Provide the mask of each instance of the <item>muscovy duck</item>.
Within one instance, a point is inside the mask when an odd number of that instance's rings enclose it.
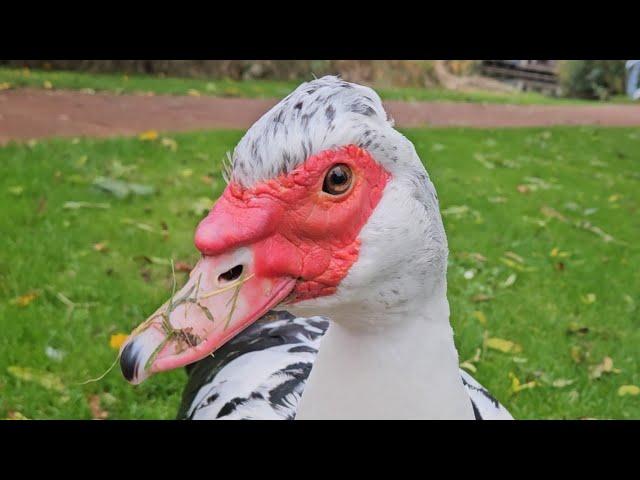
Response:
[[[435,189],[411,142],[395,129],[374,90],[329,75],[301,85],[251,126],[234,150],[227,175],[228,186],[195,232],[195,245],[202,254],[186,285],[133,332],[121,349],[121,368],[126,379],[136,385],[153,373],[188,365],[189,377],[179,418],[324,419],[511,419],[510,413],[467,373],[459,369],[446,292],[447,242]]]

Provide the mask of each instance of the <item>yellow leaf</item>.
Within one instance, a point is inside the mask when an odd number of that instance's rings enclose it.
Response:
[[[127,339],[129,335],[122,333],[117,333],[112,335],[111,335],[109,343],[110,347],[117,350],[122,346]]]
[[[53,88],[53,84],[50,81],[46,80],[43,83],[43,87],[46,89],[51,89]]]
[[[20,296],[12,300],[11,301],[10,303],[21,307],[25,307],[27,306],[33,301],[37,298],[38,294],[35,292],[30,292],[28,293]]]
[[[476,373],[477,371],[476,367],[470,362],[468,361],[466,361],[462,363],[461,362],[460,367],[473,373]]]
[[[622,385],[618,390],[618,394],[619,396],[623,396],[627,395],[636,396],[640,394],[640,387],[639,387],[635,385]]]
[[[161,144],[166,147],[170,150],[174,152],[177,151],[178,145],[176,141],[170,138],[164,137],[163,137],[161,141]]]
[[[485,345],[488,348],[500,351],[504,353],[519,353],[522,351],[522,347],[518,344],[512,341],[499,338],[495,337],[491,337],[486,340]]]
[[[1,83],[0,84],[0,91],[7,90],[11,88],[11,84],[8,82],[3,82]]]
[[[28,382],[34,382],[42,386],[47,389],[63,392],[65,388],[60,378],[53,374],[26,367],[14,366],[10,366],[6,369],[10,374],[19,379]]]
[[[621,372],[621,370],[613,367],[613,361],[609,356],[605,356],[600,364],[594,366],[590,368],[590,372],[589,377],[592,379],[596,379],[600,377],[605,373],[613,373],[617,374]]]
[[[198,90],[194,89],[189,89],[187,92],[188,95],[191,96],[197,97],[201,96],[200,92]]]
[[[518,378],[511,371],[508,376],[512,379],[511,390],[514,394],[526,389],[530,389],[536,387],[537,383],[534,381],[532,381],[522,384]]]
[[[621,195],[619,194],[612,194],[608,199],[608,201],[613,203],[614,202],[618,201],[621,197]]]
[[[595,293],[589,293],[586,295],[581,298],[584,304],[593,304],[596,300],[597,298]]]
[[[158,132],[154,130],[149,130],[142,133],[138,136],[139,140],[144,141],[153,141],[157,139],[158,137]]]
[[[584,354],[581,347],[577,346],[573,345],[570,350],[570,354],[575,363],[577,364],[581,363],[584,359]]]
[[[551,250],[550,255],[552,257],[556,257],[558,255],[559,251],[560,250],[556,247],[555,247]]]
[[[481,325],[486,325],[487,323],[487,319],[485,315],[482,311],[475,311],[474,310],[473,315],[478,321]]]
[[[7,416],[5,420],[28,420],[30,419],[21,413],[22,412],[16,411],[10,411]]]

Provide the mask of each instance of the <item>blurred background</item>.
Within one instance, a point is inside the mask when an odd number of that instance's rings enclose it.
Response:
[[[437,61],[323,60],[265,60],[247,61],[229,60],[225,61],[203,60],[0,60],[0,66],[49,70],[61,70],[96,73],[121,73],[142,75],[215,79],[301,81],[309,79],[311,75],[341,74],[346,80],[383,87],[417,87],[428,88],[441,87],[454,90],[483,90],[503,92],[516,91],[537,91],[560,97],[607,100],[625,95],[626,78],[625,61],[617,60],[469,60]]]
[[[194,228],[223,190],[222,160],[254,121],[302,82],[331,73],[375,88],[399,129],[413,142],[438,191],[450,248],[448,283],[451,319],[462,366],[484,384],[517,418],[640,418],[640,277],[636,271],[639,263],[640,207],[640,61],[606,60],[280,61],[84,60],[0,60],[0,332],[0,419],[45,418],[174,418],[186,378],[183,369],[157,375],[136,388],[126,383],[113,363],[127,334],[170,295],[173,282],[182,283],[199,256],[192,243]]]

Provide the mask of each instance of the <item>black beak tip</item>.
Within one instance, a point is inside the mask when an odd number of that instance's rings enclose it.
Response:
[[[122,373],[126,380],[130,382],[132,381],[135,375],[137,369],[138,363],[138,357],[139,349],[134,348],[135,346],[135,340],[125,346],[121,354],[120,361],[120,365]]]

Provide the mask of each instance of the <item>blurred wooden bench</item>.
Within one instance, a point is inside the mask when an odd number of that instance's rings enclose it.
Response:
[[[540,91],[544,93],[557,94],[559,90],[558,79],[556,69],[556,61],[552,60],[483,60],[481,64],[481,70],[484,75],[500,79],[512,84],[522,91]]]

